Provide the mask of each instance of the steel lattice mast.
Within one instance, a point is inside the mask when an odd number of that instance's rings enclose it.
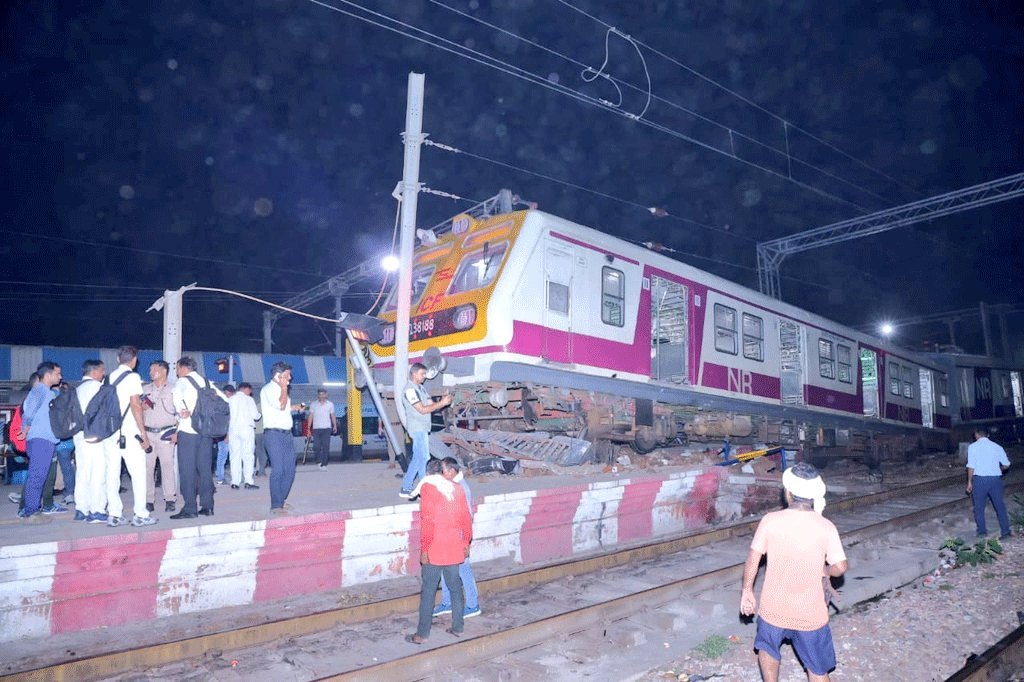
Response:
[[[776,299],[781,299],[780,280],[780,265],[787,256],[804,251],[875,234],[892,229],[1012,199],[1024,194],[1024,172],[1011,176],[892,208],[758,244],[757,253],[759,284],[761,292]]]

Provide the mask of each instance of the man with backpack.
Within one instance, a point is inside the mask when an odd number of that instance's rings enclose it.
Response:
[[[227,403],[222,393],[197,372],[197,363],[190,356],[184,356],[176,362],[177,381],[172,391],[173,402],[179,418],[177,434],[179,489],[184,500],[182,510],[169,518],[176,520],[197,518],[197,516],[214,516],[214,488],[212,475],[213,453],[213,440],[211,426],[206,423],[199,423],[200,416],[209,417],[200,411],[200,392],[211,388],[219,398],[224,401],[224,412],[227,416]],[[227,432],[227,424],[225,419],[223,434]],[[197,492],[200,500],[197,508]]]
[[[41,507],[43,489],[54,455],[56,445],[59,441],[52,432],[49,413],[49,404],[52,397],[51,388],[61,382],[61,367],[52,361],[44,361],[38,365],[36,372],[37,381],[22,403],[22,425],[17,437],[26,440],[26,450],[29,460],[29,467],[23,500],[24,506],[18,513],[19,518],[31,521]]]
[[[76,511],[75,520],[83,520],[92,523],[104,523],[108,522],[106,492],[106,461],[102,442],[87,442],[84,431],[80,431],[74,435],[76,464],[75,501]],[[97,358],[84,361],[82,368],[83,374],[81,384],[75,389],[77,399],[84,415],[90,402],[100,389],[105,373],[105,364]]]
[[[107,525],[113,527],[129,523],[128,519],[122,517],[123,503],[120,497],[121,471],[121,462],[124,462],[130,476],[132,487],[134,517],[130,521],[131,525],[138,527],[153,525],[158,521],[149,514],[146,505],[146,452],[151,446],[144,425],[141,397],[143,393],[141,377],[134,371],[138,361],[138,350],[132,346],[120,346],[118,353],[119,366],[109,374],[107,381],[115,388],[121,419],[118,430],[102,441],[105,456],[106,480]]]

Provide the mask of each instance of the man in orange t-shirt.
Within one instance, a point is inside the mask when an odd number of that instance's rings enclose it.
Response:
[[[758,628],[755,642],[762,679],[766,682],[778,682],[780,666],[780,646],[784,640],[790,640],[811,682],[828,682],[830,672],[836,664],[825,594],[828,577],[839,577],[847,570],[848,564],[837,530],[833,523],[821,516],[826,488],[815,467],[802,461],[784,472],[783,479],[787,509],[766,514],[759,524],[754,536],[745,566],[741,599],[741,612],[748,616],[758,612]],[[767,553],[767,563],[759,611],[753,588],[761,558]]]
[[[463,488],[441,475],[441,461],[432,458],[426,469],[426,474],[412,492],[412,497],[420,496],[421,589],[417,632],[404,637],[410,643],[421,644],[429,637],[436,595],[442,575],[448,586],[452,597],[452,626],[446,631],[458,637],[464,631],[465,597],[458,566],[468,558],[472,534],[472,520]]]

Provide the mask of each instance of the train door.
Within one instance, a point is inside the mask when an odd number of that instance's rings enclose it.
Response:
[[[1017,371],[1010,372],[1010,378],[1012,390],[1015,415],[1017,417],[1024,417],[1024,394],[1022,394],[1021,372]]]
[[[794,322],[783,319],[780,323],[780,379],[781,399],[784,404],[799,405],[805,404],[804,389],[805,380],[804,363],[804,338],[802,326]]]
[[[875,351],[862,348],[860,352],[861,377],[864,415],[873,418],[878,418],[880,414],[878,363]]]
[[[548,246],[545,255],[545,300],[541,346],[541,354],[544,359],[556,362],[570,362],[572,357],[571,348],[571,297],[573,262],[573,254],[565,249]]]
[[[931,370],[923,368],[919,368],[919,382],[921,406],[922,425],[927,428],[934,428],[934,415],[935,399],[933,385],[933,378]]]
[[[688,379],[688,290],[686,286],[655,276],[651,276],[651,377],[656,380],[670,381],[676,383],[686,383]]]

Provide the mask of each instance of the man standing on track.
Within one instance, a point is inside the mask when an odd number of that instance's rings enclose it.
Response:
[[[967,493],[972,495],[977,532],[979,538],[987,536],[985,510],[987,501],[991,499],[1001,529],[1001,540],[1010,537],[1011,533],[1004,498],[1002,472],[1008,469],[1010,465],[1006,452],[1001,446],[988,439],[986,432],[982,427],[974,430],[975,442],[968,447],[967,464]]]
[[[262,389],[260,395],[261,410],[264,424],[264,437],[271,468],[269,483],[271,503],[271,513],[278,515],[287,515],[286,501],[294,481],[296,465],[296,457],[291,429],[293,421],[291,404],[288,391],[292,376],[292,367],[281,360],[271,366],[271,379]]]
[[[463,633],[465,612],[465,597],[458,567],[469,557],[472,535],[472,520],[463,488],[441,475],[442,466],[439,460],[431,460],[426,474],[413,492],[421,497],[420,507],[421,515],[420,540],[421,586],[417,631],[404,637],[407,642],[421,644],[429,637],[436,594],[442,575],[450,587],[452,602],[452,626],[446,630],[455,637]]]
[[[788,508],[764,515],[755,533],[745,566],[741,599],[741,612],[748,616],[758,613],[757,633],[755,643],[763,682],[777,682],[779,678],[780,646],[784,640],[790,640],[811,682],[828,682],[830,671],[835,668],[836,660],[828,616],[825,588],[830,577],[838,577],[847,570],[848,564],[836,527],[821,515],[826,488],[815,467],[802,461],[784,472],[783,483]],[[768,557],[759,611],[753,588],[761,558],[765,553]]]

